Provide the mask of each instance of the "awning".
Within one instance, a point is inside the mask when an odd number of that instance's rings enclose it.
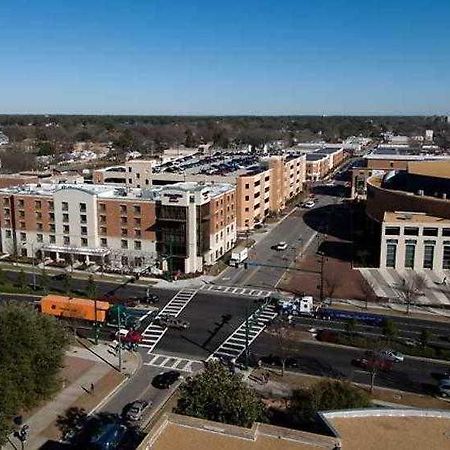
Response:
[[[45,251],[70,254],[78,255],[95,256],[105,256],[110,254],[111,250],[108,248],[99,248],[77,247],[66,246],[46,245],[42,245],[39,250]]]

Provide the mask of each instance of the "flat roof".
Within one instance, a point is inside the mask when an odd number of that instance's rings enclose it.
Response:
[[[413,223],[420,224],[424,223],[437,224],[441,224],[446,225],[450,224],[450,220],[443,218],[429,215],[425,213],[413,212],[405,212],[397,211],[395,212],[385,212],[384,215],[383,221],[390,224],[394,223],[403,224],[409,224]]]
[[[310,153],[306,154],[306,161],[316,161],[324,159],[330,155],[321,154],[317,153],[313,152],[315,153]]]
[[[405,410],[395,411],[389,410],[385,413],[376,410],[364,416],[354,416],[346,415],[339,417],[339,414],[325,413],[324,417],[334,427],[342,441],[342,450],[409,450],[413,449],[422,450],[441,450],[450,448],[450,414],[422,410],[420,414],[416,415],[414,410]]]
[[[162,418],[137,449],[170,450],[177,448],[185,450],[317,450],[332,449],[338,441],[335,437],[325,436],[261,424],[255,424],[250,429],[208,421],[191,417],[168,414]]]

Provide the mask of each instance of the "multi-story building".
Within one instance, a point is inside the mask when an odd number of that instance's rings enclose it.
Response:
[[[398,269],[413,269],[417,270],[428,269],[439,272],[450,269],[450,161],[427,161],[410,163],[407,170],[389,172],[382,176],[375,175],[367,180],[367,201],[366,212],[374,225],[374,232],[380,236],[380,267],[384,268],[388,267]]]
[[[225,184],[203,185],[196,183],[179,183],[166,187],[155,187],[151,189],[119,188],[109,185],[67,184],[50,184],[26,185],[0,189],[0,203],[1,249],[3,253],[16,254],[26,257],[50,258],[55,261],[63,260],[72,264],[82,262],[117,267],[145,267],[161,263],[170,269],[189,273],[203,270],[204,265],[212,264],[234,245],[236,238],[235,186]]]
[[[138,160],[127,161],[124,165],[105,168],[94,171],[93,176],[93,183],[113,183],[135,188],[145,188],[183,182],[224,183],[231,184],[236,187],[236,217],[238,230],[245,230],[253,228],[255,224],[262,222],[269,214],[281,212],[288,201],[301,193],[305,182],[306,162],[306,157],[302,154],[262,157],[256,157],[244,152],[224,152],[219,156],[205,156],[198,153],[184,156],[176,160],[157,166],[154,161]]]
[[[330,172],[332,167],[331,160],[330,156],[326,154],[319,154],[314,152],[306,155],[306,179],[310,181],[318,181],[322,179]]]

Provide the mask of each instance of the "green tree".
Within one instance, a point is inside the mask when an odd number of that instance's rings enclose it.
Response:
[[[389,319],[387,319],[383,321],[382,329],[382,333],[385,337],[388,342],[389,342],[398,335],[398,328],[396,324],[393,320]]]
[[[350,319],[346,321],[345,328],[347,333],[351,335],[352,335],[356,334],[357,326],[357,320],[355,319]]]
[[[429,343],[430,339],[431,341],[432,333],[427,329],[422,329],[421,332],[420,336],[420,340],[422,347],[426,347]]]
[[[241,426],[250,427],[256,421],[262,420],[264,415],[264,407],[260,399],[253,390],[249,389],[238,375],[233,374],[221,364],[217,362],[208,364],[204,372],[194,377],[180,387],[180,397],[175,412],[182,414],[214,421]]]
[[[49,284],[49,277],[45,268],[42,268],[42,269],[39,282],[40,282],[40,286],[44,293],[46,293],[48,292]]]
[[[7,280],[6,275],[2,268],[0,268],[0,285],[3,285],[7,283]]]
[[[59,386],[58,374],[63,364],[64,351],[68,344],[68,338],[64,329],[56,319],[43,315],[30,306],[16,303],[5,303],[0,306],[0,445],[4,442],[6,434],[9,430],[12,418],[18,411],[32,408],[55,393]]]
[[[63,288],[66,295],[70,295],[71,294],[72,284],[72,277],[70,274],[66,274],[63,281]]]
[[[26,288],[27,286],[27,280],[26,275],[23,269],[21,269],[18,275],[17,282],[18,286],[21,288]]]
[[[361,408],[367,408],[370,404],[370,396],[364,391],[345,381],[328,380],[324,380],[319,382],[310,388],[301,389],[294,391],[291,401],[290,410],[294,422],[301,423],[313,421],[318,411]]]
[[[87,282],[86,293],[87,297],[91,299],[95,299],[97,296],[97,286],[95,281],[93,275],[90,275]]]

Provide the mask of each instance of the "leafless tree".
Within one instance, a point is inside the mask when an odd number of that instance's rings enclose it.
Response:
[[[361,276],[360,281],[360,288],[363,294],[365,302],[365,306],[367,310],[368,308],[368,304],[369,302],[373,302],[376,298],[376,296],[373,284],[368,280],[365,277]]]
[[[423,275],[418,273],[414,273],[403,280],[403,283],[401,287],[401,291],[407,306],[407,314],[409,314],[411,305],[417,298],[423,294],[423,291],[426,286],[426,280]]]
[[[279,320],[274,323],[274,327],[273,329],[276,337],[278,349],[278,353],[280,358],[281,366],[281,376],[284,376],[286,365],[286,361],[288,357],[289,350],[288,345],[288,329],[286,325],[283,321]]]
[[[324,279],[327,297],[332,298],[336,291],[336,290],[340,283],[340,277],[338,273],[334,270],[328,269],[325,274]]]

